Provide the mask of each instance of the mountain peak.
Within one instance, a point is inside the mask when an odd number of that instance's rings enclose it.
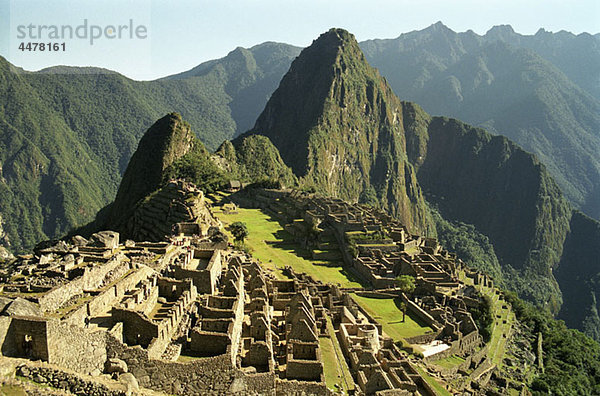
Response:
[[[353,35],[342,29],[333,28],[322,34],[294,60],[288,72],[283,78],[278,89],[274,92],[262,114],[258,118],[251,133],[267,135],[280,150],[284,159],[297,175],[305,175],[308,159],[308,154],[303,147],[298,147],[289,137],[286,130],[292,128],[302,135],[302,139],[308,139],[311,130],[323,115],[327,102],[333,98],[336,82],[338,87],[343,86],[342,80],[346,79],[349,74],[362,75],[359,79],[365,80],[365,73],[369,75],[369,79],[380,78],[376,71],[369,66]],[[294,140],[298,141],[301,136],[296,136]],[[293,128],[288,121],[292,121]]]
[[[424,32],[440,34],[456,34],[454,31],[440,21],[439,21],[434,24],[431,25],[423,30]]]
[[[302,181],[304,185],[326,194],[355,202],[376,195],[379,203],[401,218],[410,229],[425,231],[430,228],[428,213],[416,177],[403,149],[405,143],[401,120],[403,112],[402,104],[376,69],[368,64],[353,35],[342,29],[332,29],[321,35],[296,58],[249,133],[267,136],[279,151],[282,159]]]
[[[493,40],[507,41],[513,38],[518,35],[514,30],[511,25],[497,25],[489,29],[484,36],[485,38]]]
[[[508,33],[516,33],[510,24],[503,24],[501,25],[496,25],[489,29],[486,33],[487,34]]]
[[[188,123],[183,120],[179,113],[170,113],[157,121],[150,127],[141,139],[135,152],[130,160],[111,208],[109,222],[117,230],[122,223],[127,220],[138,202],[143,198],[160,187],[163,181],[165,172],[170,165],[190,151],[196,141]]]
[[[346,49],[351,48],[358,49],[358,43],[354,35],[343,29],[339,28],[333,28],[322,34],[316,39],[313,42],[306,50],[310,49],[313,51],[321,52],[323,55],[328,54],[337,53]]]
[[[332,28],[326,32],[321,34],[315,41],[326,40],[336,40],[341,43],[346,42],[356,42],[354,35],[344,29],[340,28]]]

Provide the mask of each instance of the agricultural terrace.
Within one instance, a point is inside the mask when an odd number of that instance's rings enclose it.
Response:
[[[344,287],[362,287],[354,276],[343,269],[341,261],[315,260],[311,258],[309,252],[301,247],[276,219],[258,209],[238,208],[235,212],[226,213],[218,207],[219,201],[215,201],[214,215],[223,223],[224,228],[237,221],[245,223],[248,229],[249,233],[245,243],[251,250],[254,257],[261,261],[264,266],[274,271],[277,276],[284,278],[282,271],[285,266],[290,266],[297,272],[303,272],[326,283],[338,284]]]
[[[386,335],[397,341],[416,336],[428,333],[434,330],[425,324],[407,310],[405,321],[402,321],[403,314],[400,308],[398,299],[382,299],[365,297],[353,294],[354,300],[374,318],[382,325],[383,331]]]

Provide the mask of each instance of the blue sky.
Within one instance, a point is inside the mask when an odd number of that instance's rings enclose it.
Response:
[[[29,70],[35,70],[54,65],[98,66],[118,71],[131,78],[147,80],[187,70],[204,61],[221,57],[238,46],[248,47],[266,41],[284,42],[304,47],[321,33],[332,27],[342,27],[355,34],[359,41],[375,38],[394,38],[405,32],[422,29],[438,21],[457,31],[473,30],[481,35],[494,25],[509,24],[519,33],[534,34],[540,27],[553,32],[562,31],[600,33],[600,1],[596,0],[520,0],[373,0],[369,1],[343,0],[93,0],[0,0],[0,54],[16,65]],[[48,30],[42,30],[45,39],[37,39],[37,29],[41,26],[81,26],[86,19],[88,25],[79,32],[88,31],[87,39],[68,38],[48,39]],[[131,20],[133,27],[142,26],[148,30],[145,38],[130,38],[125,27],[121,39],[98,38],[91,46],[89,38],[91,25],[97,26],[96,32],[113,32],[112,27],[129,25]],[[65,42],[66,51],[42,52],[19,51],[19,43],[36,42]],[[19,29],[33,24],[34,39],[29,37],[19,38]]]

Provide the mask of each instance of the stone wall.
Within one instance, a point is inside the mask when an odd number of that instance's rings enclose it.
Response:
[[[180,265],[175,265],[172,267],[173,275],[176,279],[192,279],[200,294],[214,294],[217,288],[218,281],[220,277],[223,265],[222,254],[220,250],[215,250],[210,257],[210,259],[205,269],[198,270],[196,269],[188,269]],[[206,254],[201,249],[195,257],[200,257]]]
[[[48,345],[47,323],[46,319],[31,317],[22,317],[14,316],[12,319],[6,333],[5,340],[3,344],[2,353],[7,356],[16,357],[22,357],[37,360],[48,361],[49,354]]]
[[[2,355],[10,356],[15,353],[15,346],[13,340],[7,336],[11,322],[12,321],[11,317],[6,317],[0,316],[0,351]]]
[[[230,389],[231,392],[239,392],[243,394],[251,394],[255,393],[262,394],[274,394],[276,383],[276,376],[274,372],[266,373],[251,374],[238,377]]]
[[[286,369],[286,377],[297,379],[319,381],[323,373],[323,367],[322,363],[318,360],[297,360],[288,358]]]
[[[17,375],[38,383],[43,386],[49,386],[57,389],[61,389],[71,394],[80,395],[107,396],[125,396],[126,392],[118,390],[112,390],[103,384],[84,379],[74,374],[69,373],[51,368],[42,366],[32,366],[22,365],[17,368]]]
[[[153,339],[159,337],[159,328],[158,324],[154,323],[150,320],[139,313],[131,310],[118,308],[112,308],[112,317],[115,322],[123,322],[123,340],[129,345],[140,345],[145,348],[148,347]]]
[[[104,331],[89,331],[89,330],[54,320],[47,322],[48,339],[49,363],[70,369],[85,374],[98,375],[102,373],[106,359],[106,337]]]
[[[405,338],[405,342],[406,341],[411,344],[426,344],[431,342],[436,339],[440,334],[442,330],[437,330],[437,331],[412,337]]]
[[[124,261],[125,255],[119,254],[112,258],[105,264],[95,266],[84,270],[83,275],[73,280],[66,284],[56,287],[49,291],[39,298],[39,304],[41,309],[47,312],[56,311],[63,304],[74,296],[82,294],[84,290],[96,289],[104,280],[108,273],[120,266],[129,266],[129,263]]]
[[[108,353],[109,357],[116,357],[123,360],[127,363],[128,369],[136,378],[141,386],[170,394],[196,396],[224,394],[230,391],[235,379],[243,374],[232,366],[230,357],[225,355],[207,358],[199,358],[187,363],[183,363],[149,359],[147,352],[139,347],[128,347],[112,337],[108,337],[109,348]],[[261,393],[268,393],[266,389]]]
[[[307,396],[311,395],[318,396],[329,395],[330,393],[324,382],[310,382],[291,380],[276,379],[275,384],[275,392],[276,396]]]
[[[402,300],[407,304],[407,308],[416,315],[423,321],[432,328],[436,331],[440,330],[442,328],[440,324],[428,313],[420,307],[413,301],[409,299],[402,293]]]
[[[226,353],[230,353],[230,347],[231,341],[230,337],[226,332],[222,333],[201,331],[197,328],[195,328],[191,331],[190,338],[190,349],[194,352],[202,355],[203,356],[218,356]]]
[[[91,316],[97,316],[109,311],[115,303],[119,301],[126,293],[134,288],[143,280],[151,276],[154,272],[151,268],[145,267],[141,267],[129,274],[112,286],[104,290],[94,297],[86,304],[68,314],[64,319],[67,323],[82,326],[84,326],[86,317]]]
[[[211,286],[211,275],[209,271],[205,270],[195,270],[185,269],[179,266],[174,266],[172,276],[177,279],[192,279],[193,283],[197,288],[199,293],[204,294],[212,294],[214,289]]]

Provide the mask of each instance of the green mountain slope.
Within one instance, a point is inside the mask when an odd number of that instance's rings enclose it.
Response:
[[[36,73],[26,72],[11,65],[0,57],[0,126],[5,147],[0,154],[4,183],[0,186],[3,202],[0,207],[2,245],[15,252],[25,251],[41,240],[60,236],[75,227],[88,223],[98,210],[110,202],[116,191],[127,164],[143,133],[158,118],[173,111],[181,113],[208,148],[214,149],[225,140],[235,136],[238,126],[234,118],[239,119],[239,125],[246,129],[250,126],[297,52],[294,47],[272,43],[266,43],[248,50],[238,49],[223,59],[209,62],[198,67],[197,75],[146,82],[133,81],[114,72],[95,68],[52,67]]]
[[[597,38],[586,34],[575,36],[564,32],[553,34],[541,31],[534,36],[520,36],[507,27],[494,28],[482,37],[472,32],[456,33],[439,23],[421,31],[408,33],[392,40],[373,40],[360,44],[370,63],[378,67],[400,97],[419,103],[430,113],[456,117],[472,124],[485,127],[488,131],[511,138],[527,150],[536,154],[548,168],[570,201],[590,216],[600,219],[600,161],[597,154],[600,150],[600,102],[597,95],[600,78],[600,52]]]
[[[298,184],[298,180],[289,167],[284,163],[278,150],[266,136],[258,135],[250,135],[234,140],[235,145],[229,141],[224,142],[217,151],[213,159],[216,163],[221,165],[222,169],[233,177],[243,180],[244,182],[275,181],[280,182],[283,186],[292,187]]]
[[[299,54],[301,49],[287,44],[268,42],[247,49],[239,47],[232,51],[224,58],[204,63],[188,71],[167,77],[163,80],[189,80],[197,77],[204,78],[213,77],[220,81],[226,94],[230,99],[228,106],[236,126],[236,135],[246,131],[251,128],[272,92],[276,89],[282,77],[287,71],[292,60]]]
[[[109,198],[102,186],[103,176],[101,168],[86,145],[64,120],[54,116],[53,112],[23,76],[11,71],[9,64],[0,60],[0,161],[2,168],[2,177],[0,185],[0,210],[5,234],[3,244],[16,252],[33,245],[48,235],[61,235],[85,219],[91,218],[99,207],[96,203]]]
[[[550,303],[552,309],[557,310],[560,303],[560,291],[551,271],[557,266],[569,226],[571,209],[558,187],[541,163],[534,157],[504,137],[493,136],[483,130],[472,127],[456,120],[438,117],[431,117],[415,104],[406,103],[404,117],[408,156],[417,170],[417,176],[428,200],[436,205],[444,218],[474,225],[477,230],[489,238],[503,270],[509,274],[514,270],[518,273],[511,279],[507,279],[508,286],[517,289],[522,296],[539,303]]]
[[[542,28],[534,35],[522,35],[515,32],[510,25],[495,26],[486,33],[484,37],[486,41],[502,41],[513,47],[531,49],[560,69],[568,78],[597,99],[600,99],[600,53],[600,34],[592,35],[588,33],[574,34],[563,30],[556,33],[547,32]]]
[[[380,204],[402,219],[409,228],[424,233],[433,232],[433,225],[411,165],[407,161],[401,118],[402,114],[401,103],[375,69],[368,65],[354,37],[342,29],[333,29],[323,34],[294,61],[249,134],[266,135],[278,149],[285,163],[302,179],[301,183],[323,193],[349,200],[356,201],[369,191],[374,190]]]

